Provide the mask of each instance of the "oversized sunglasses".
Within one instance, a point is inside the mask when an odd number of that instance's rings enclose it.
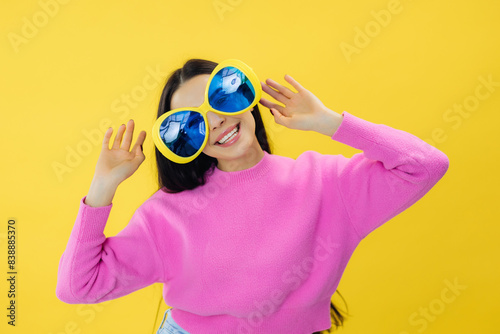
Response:
[[[237,115],[248,111],[260,101],[262,90],[260,82],[250,66],[237,59],[229,59],[219,63],[210,76],[205,91],[203,104],[199,107],[189,107],[173,109],[160,116],[153,124],[152,135],[155,146],[168,159],[174,162],[182,164],[192,161],[202,152],[208,140],[209,134],[209,124],[206,113],[210,111],[223,115]]]

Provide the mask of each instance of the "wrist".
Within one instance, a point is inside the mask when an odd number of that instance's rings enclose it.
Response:
[[[341,124],[343,120],[343,115],[333,111],[325,107],[324,113],[322,118],[319,123],[316,131],[330,137],[332,137],[335,133]]]
[[[94,207],[98,207],[107,206],[111,204],[116,191],[118,185],[110,179],[106,179],[95,177],[92,181],[87,196],[85,200],[85,204]]]
[[[118,182],[111,177],[109,176],[104,176],[96,174],[94,174],[91,185],[92,184],[93,184],[101,188],[112,188],[116,189],[119,186],[120,182]]]

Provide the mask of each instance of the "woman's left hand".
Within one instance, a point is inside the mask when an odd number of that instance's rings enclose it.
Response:
[[[263,91],[284,105],[284,107],[278,104],[270,102],[262,97],[259,102],[264,106],[271,109],[276,123],[283,125],[291,129],[314,131],[331,136],[336,130],[342,121],[343,116],[329,109],[313,94],[302,86],[289,75],[285,75],[285,80],[291,84],[297,91],[297,93],[289,89],[270,79],[266,80],[267,85],[261,82]]]

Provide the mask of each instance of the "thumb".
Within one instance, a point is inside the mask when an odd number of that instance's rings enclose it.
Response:
[[[280,124],[281,125],[286,126],[287,121],[285,116],[278,111],[277,109],[271,108],[270,110],[274,117],[276,123]]]

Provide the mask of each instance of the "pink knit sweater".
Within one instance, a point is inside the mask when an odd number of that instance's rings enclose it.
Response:
[[[195,189],[172,194],[158,190],[137,209],[124,229],[114,236],[106,237],[103,233],[112,206],[89,207],[82,198],[76,221],[59,264],[56,294],[61,301],[73,304],[97,303],[121,297],[157,282],[164,283],[163,297],[167,305],[172,307],[172,316],[181,327],[193,334],[229,333],[269,333],[306,334],[330,328],[330,302],[350,258],[360,241],[377,228],[418,201],[441,179],[448,169],[449,161],[445,154],[412,134],[381,124],[374,124],[343,111],[343,120],[332,139],[363,151],[349,158],[339,155],[326,155],[307,150],[296,159],[265,153],[262,160],[249,169],[233,172],[225,172],[216,168],[206,184]]]

